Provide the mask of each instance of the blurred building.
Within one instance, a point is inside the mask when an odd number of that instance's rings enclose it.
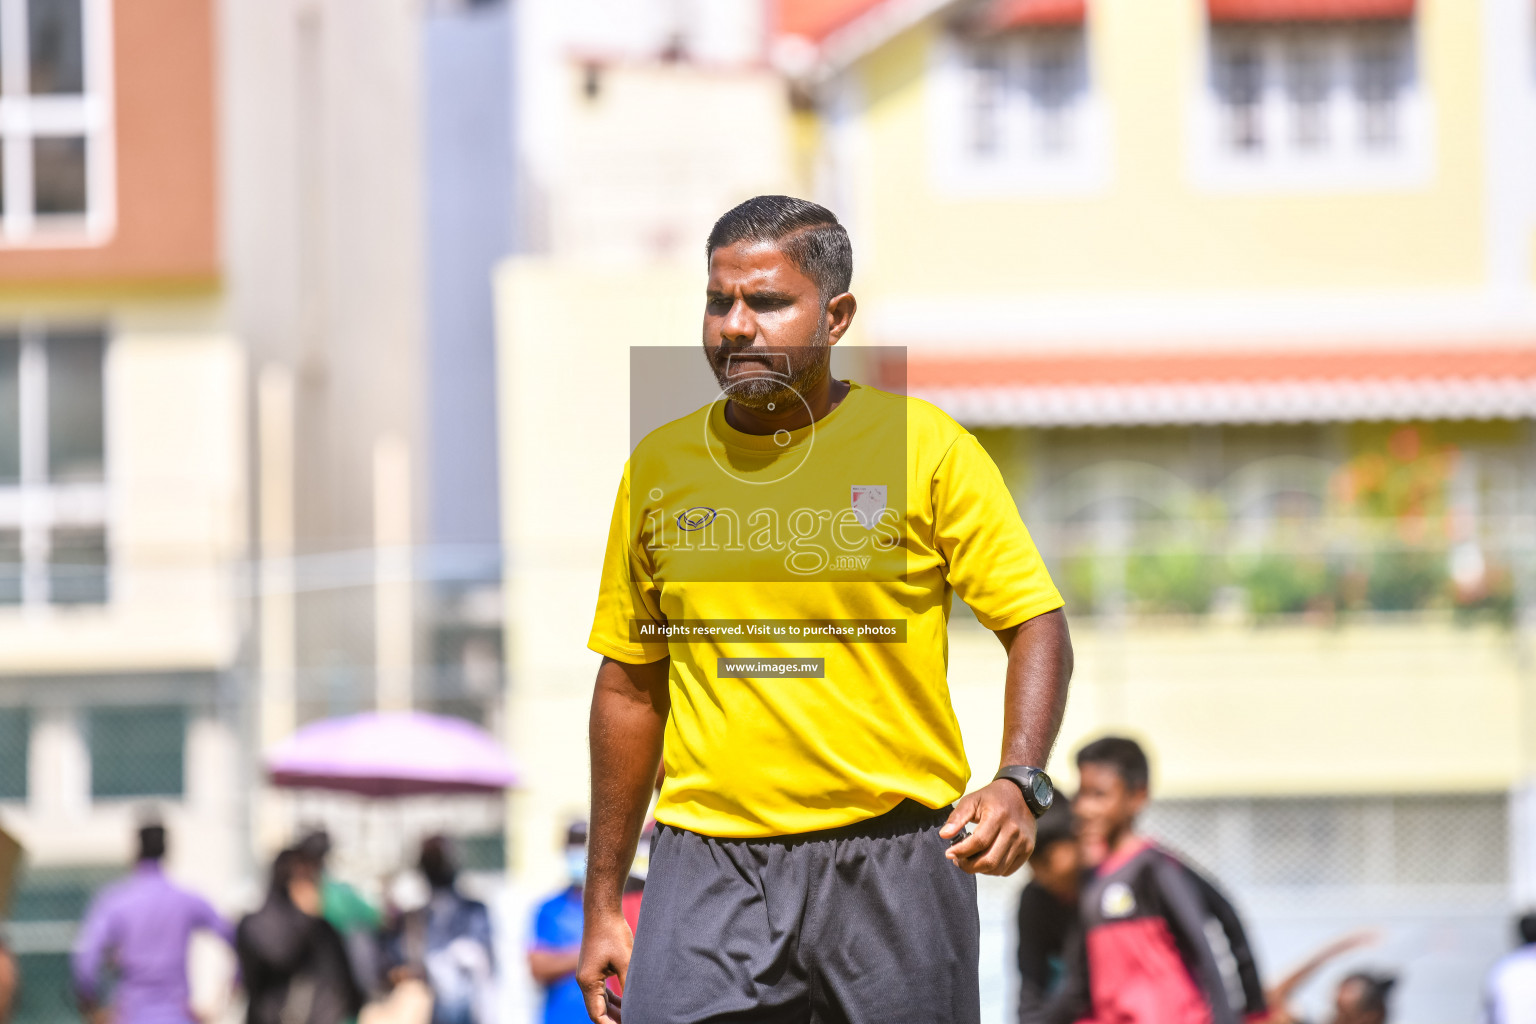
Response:
[[[1509,912],[1536,896],[1529,791],[1536,726],[1530,665],[1536,591],[1536,14],[1525,0],[1171,0],[782,0],[761,51],[783,80],[776,112],[718,113],[698,129],[719,144],[691,149],[690,117],[718,93],[626,108],[610,64],[567,58],[561,88],[539,94],[567,129],[565,154],[591,153],[539,198],[549,212],[571,196],[588,223],[562,251],[558,225],[581,222],[552,212],[547,257],[505,263],[500,280],[503,499],[512,726],[534,769],[525,834],[550,830],[535,807],[584,799],[583,709],[598,659],[583,650],[613,488],[629,444],[627,378],[631,345],[695,344],[703,269],[698,247],[730,191],[690,222],[696,177],[722,184],[759,160],[710,157],[787,138],[780,180],[833,206],[855,237],[856,342],[906,347],[907,371],[883,382],[935,401],[977,432],[999,460],[1070,604],[1080,668],[1054,769],[1070,787],[1072,750],[1110,728],[1141,736],[1155,755],[1159,801],[1148,825],[1231,886],[1254,923],[1265,968],[1278,973],[1330,934],[1364,923],[1386,926],[1387,941],[1361,958],[1404,971],[1400,1020],[1437,1021],[1474,1013],[1479,975],[1505,943]],[[959,611],[954,625],[950,682],[978,772],[996,755],[997,643]],[[1005,945],[1016,880],[983,886],[984,980],[989,1019],[1002,1019],[1012,985]],[[634,226],[661,208],[686,236],[674,252]],[[658,198],[644,188],[659,165],[675,185]],[[687,136],[650,154],[627,140]],[[697,73],[652,62],[654,76]]]
[[[178,875],[223,899],[239,876],[244,830],[238,771],[240,650],[249,611],[234,570],[247,551],[246,357],[223,312],[215,65],[211,6],[198,1],[8,0],[0,8],[0,131],[4,185],[0,208],[0,817],[26,846],[30,865],[8,929],[27,981],[19,1020],[68,1017],[64,967],[71,926],[96,884],[123,869],[130,856],[134,821],[145,805],[156,807],[173,830],[172,865]]]
[[[821,191],[853,228],[864,341],[908,347],[904,385],[974,428],[1008,472],[1025,516],[1069,598],[1080,665],[1055,767],[1069,781],[1071,751],[1090,735],[1116,729],[1143,737],[1158,760],[1154,828],[1235,889],[1255,924],[1265,967],[1279,972],[1328,935],[1362,923],[1386,926],[1386,944],[1361,956],[1402,969],[1401,1021],[1470,1017],[1481,972],[1506,941],[1511,909],[1536,896],[1528,788],[1536,768],[1530,656],[1536,606],[1536,12],[1525,2],[1238,0],[979,0],[975,2],[782,3],[780,48],[814,99]],[[990,676],[996,642],[976,628],[953,641],[955,682]],[[991,690],[962,697],[976,723],[997,698]]]
[[[499,729],[502,686],[491,271],[513,246],[512,89],[509,6],[501,3],[353,3],[346,0],[0,0],[0,819],[27,846],[27,872],[7,930],[27,978],[23,1023],[74,1016],[62,971],[75,923],[95,888],[127,867],[136,818],[158,812],[172,829],[171,872],[233,911],[251,894],[257,863],[296,826],[301,808],[262,795],[260,751],[311,718],[354,711],[415,707],[462,715]],[[499,814],[464,816],[474,866],[499,867],[505,856]],[[334,823],[343,849],[362,818],[354,813]]]
[[[493,355],[491,269],[513,246],[511,8],[502,2],[285,0],[277,3],[226,2],[220,22],[226,180],[227,311],[251,357],[255,621],[249,655],[260,680],[251,700],[253,749],[267,747],[307,721],[338,714],[411,708],[460,715],[499,730],[502,686]],[[294,825],[292,802],[266,799],[256,840],[268,847]]]

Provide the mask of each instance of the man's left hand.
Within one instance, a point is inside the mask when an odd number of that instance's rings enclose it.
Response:
[[[953,838],[961,834],[966,824],[975,823],[974,832],[949,846],[946,856],[961,869],[973,874],[1010,875],[1023,865],[1033,850],[1036,836],[1036,822],[1017,785],[1006,779],[1000,779],[963,797],[958,801],[940,833],[943,838]]]

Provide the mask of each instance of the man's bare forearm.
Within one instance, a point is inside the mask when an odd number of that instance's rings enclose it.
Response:
[[[591,819],[584,905],[588,914],[622,913],[622,893],[657,775],[666,720],[669,710],[668,659],[646,665],[629,665],[605,658],[598,671],[589,724],[591,759]]]
[[[1072,646],[1064,611],[1057,609],[997,634],[1009,653],[1005,696],[1003,744],[1001,765],[1045,766],[1062,722],[1073,665]]]

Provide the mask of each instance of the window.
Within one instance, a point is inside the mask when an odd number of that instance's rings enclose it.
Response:
[[[1071,185],[1084,182],[1104,160],[1101,121],[1091,90],[1085,30],[1079,26],[1013,30],[982,37],[955,36],[942,48],[933,91],[932,125],[939,136],[935,149],[941,177],[959,186]]]
[[[970,44],[966,72],[966,119],[970,127],[970,153],[975,159],[1022,162],[1050,159],[1070,152],[1081,141],[1076,123],[1087,82],[1082,32],[1078,30],[1015,32],[1003,38]]]
[[[1330,81],[1331,70],[1327,52],[1323,46],[1303,43],[1292,48],[1287,55],[1285,70],[1289,110],[1289,132],[1292,145],[1299,151],[1325,150],[1331,141]]]
[[[88,736],[91,766],[91,789],[93,798],[160,797],[180,796],[184,791],[184,754],[186,731],[186,711],[178,706],[141,706],[92,709],[88,716]]]
[[[89,243],[103,240],[111,228],[110,147],[109,55],[105,28],[110,0],[0,0],[0,163],[0,244],[54,244]]]
[[[100,329],[79,327],[28,328],[0,332],[0,604],[101,604],[108,600],[108,538],[106,528],[105,464],[104,337]]]
[[[28,795],[28,762],[30,743],[30,714],[26,708],[0,708],[0,800],[25,800]]]
[[[1408,171],[1421,178],[1428,158],[1427,121],[1415,75],[1413,27],[1409,22],[1393,21],[1371,24],[1212,25],[1210,67],[1200,132],[1205,169],[1229,181],[1325,185],[1380,184],[1383,178]]]
[[[1357,41],[1353,65],[1355,78],[1354,89],[1358,111],[1358,141],[1361,146],[1374,150],[1391,149],[1399,143],[1400,98],[1405,60],[1402,49],[1390,35],[1377,32]]]
[[[1254,151],[1263,146],[1262,75],[1262,56],[1257,47],[1250,44],[1230,46],[1221,56],[1218,71],[1222,110],[1223,144],[1233,151]]]

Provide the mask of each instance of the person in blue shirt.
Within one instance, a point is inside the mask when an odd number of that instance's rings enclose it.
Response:
[[[577,821],[568,829],[565,847],[565,861],[568,878],[568,886],[541,904],[535,916],[533,942],[528,955],[529,968],[535,981],[545,990],[544,1024],[587,1024],[589,1018],[582,993],[575,976],[580,950],[583,917],[582,896],[586,866],[587,824]]]

